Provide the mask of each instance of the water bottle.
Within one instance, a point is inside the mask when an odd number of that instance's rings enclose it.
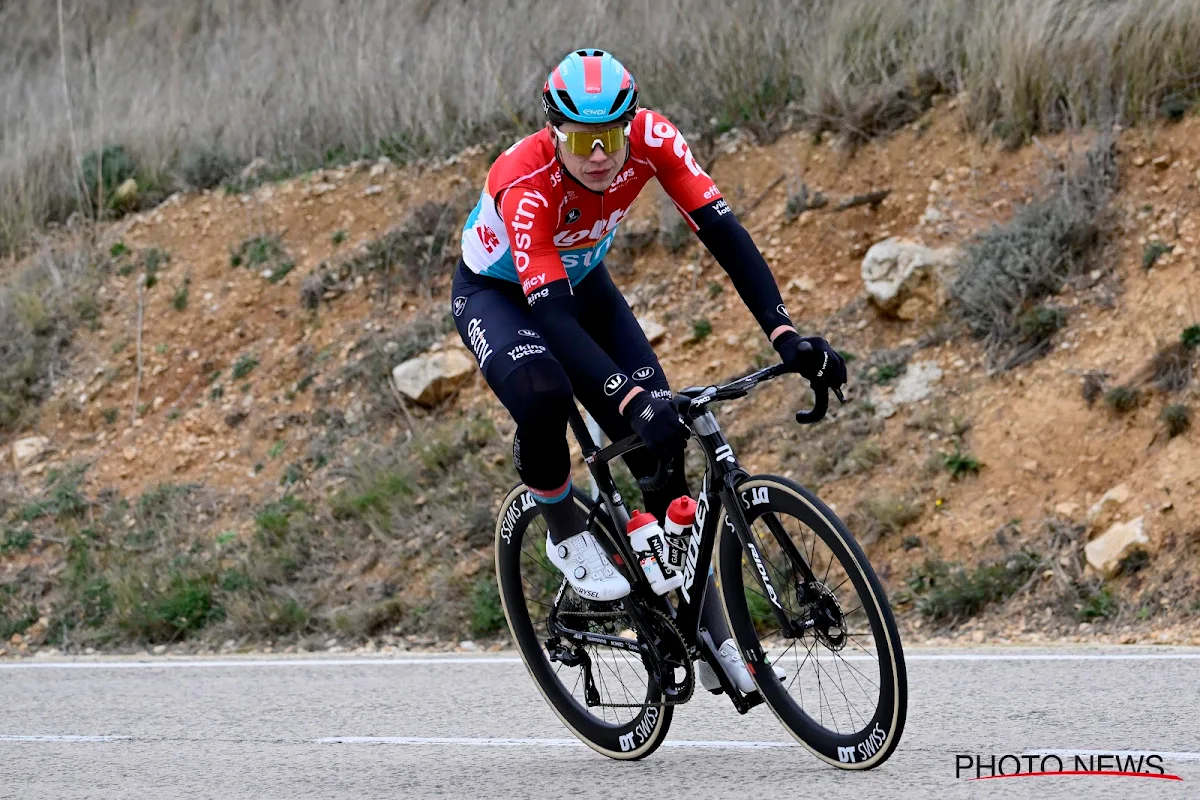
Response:
[[[626,526],[632,548],[638,556],[643,570],[653,591],[659,596],[682,585],[683,575],[672,570],[667,565],[667,545],[665,533],[655,517],[648,513],[636,511]]]
[[[670,568],[678,572],[682,572],[686,557],[687,549],[695,519],[697,504],[691,497],[684,495],[671,502],[667,509],[664,530],[667,539],[668,551],[667,562]]]

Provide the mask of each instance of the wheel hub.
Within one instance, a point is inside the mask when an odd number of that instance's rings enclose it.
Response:
[[[811,621],[811,627],[817,638],[830,650],[838,651],[844,648],[848,640],[845,624],[845,615],[837,598],[825,584],[817,582],[811,582],[804,587],[804,598],[809,602],[809,617]]]

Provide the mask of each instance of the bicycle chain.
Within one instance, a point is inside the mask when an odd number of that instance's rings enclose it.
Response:
[[[687,672],[686,683],[686,694],[681,698],[673,700],[666,700],[656,703],[598,703],[598,707],[615,708],[641,708],[674,706],[683,704],[689,701],[693,695],[696,681],[695,668],[691,660],[687,659],[684,665]],[[674,622],[663,612],[656,610],[650,610],[658,623],[662,625],[674,636],[679,647],[679,652],[687,654],[688,650],[686,643]],[[559,610],[558,616],[574,616],[592,618],[611,618],[624,617],[629,620],[629,615],[624,611],[603,612],[573,611]]]

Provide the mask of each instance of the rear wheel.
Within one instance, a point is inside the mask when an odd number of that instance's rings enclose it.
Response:
[[[772,476],[755,476],[738,485],[736,495],[749,526],[753,551],[748,552],[732,529],[724,524],[717,550],[717,572],[729,626],[765,700],[792,735],[819,758],[841,769],[868,769],[883,763],[897,747],[905,724],[907,697],[906,671],[898,631],[883,588],[862,551],[837,516],[816,497],[792,481]],[[783,680],[776,678],[772,664],[787,672]]]
[[[650,754],[662,743],[669,729],[673,708],[663,704],[664,694],[645,660],[637,652],[599,644],[578,644],[553,635],[549,623],[552,608],[565,626],[599,636],[612,636],[638,643],[649,634],[633,632],[636,626],[625,612],[623,603],[596,603],[579,599],[549,562],[545,552],[547,529],[535,502],[523,485],[511,490],[501,507],[496,530],[496,567],[499,592],[511,634],[531,676],[559,719],[581,740],[596,751],[615,759],[640,759]],[[658,645],[679,635],[664,616],[654,622],[653,638]],[[587,513],[592,506],[582,494],[572,497]]]

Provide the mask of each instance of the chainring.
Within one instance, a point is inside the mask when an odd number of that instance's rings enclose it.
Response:
[[[649,674],[671,675],[673,679],[678,668],[683,668],[685,673],[682,679],[661,687],[664,693],[671,695],[671,699],[666,699],[656,703],[622,703],[588,702],[589,706],[616,708],[639,708],[681,705],[689,701],[693,695],[695,684],[695,669],[684,638],[672,620],[663,611],[649,610],[650,618],[653,622],[651,631],[638,630],[627,611],[591,611],[592,603],[580,599],[578,605],[572,603],[558,612],[559,618],[583,618],[585,627],[592,622],[606,625],[617,619],[624,619],[637,636],[639,643],[649,644],[649,652],[642,651],[642,660]],[[583,663],[585,685],[594,685],[591,673],[590,659],[581,659]],[[653,638],[647,643],[647,636]]]

